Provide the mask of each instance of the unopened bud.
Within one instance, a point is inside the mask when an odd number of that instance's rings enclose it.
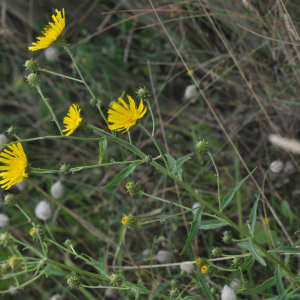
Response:
[[[139,194],[140,192],[140,188],[136,183],[132,182],[128,182],[126,185],[126,187],[129,193],[132,194]]]
[[[204,138],[203,141],[200,141],[196,142],[196,150],[197,150],[203,153],[208,153],[210,151],[210,147],[208,143],[209,142],[205,142]]]
[[[232,264],[235,268],[239,268],[243,263],[243,259],[240,257],[236,257],[232,260]]]
[[[69,172],[70,174],[70,166],[65,164],[64,162],[64,164],[60,166],[60,173],[64,173],[66,176]]]
[[[223,237],[222,239],[225,244],[228,244],[232,242],[232,233],[230,231],[226,231],[224,232],[223,233]]]
[[[136,92],[138,98],[147,101],[149,100],[150,95],[149,91],[147,91],[145,87],[143,88],[140,87]]]
[[[150,164],[152,161],[152,156],[151,155],[147,155],[144,159],[144,161],[146,164]]]
[[[67,281],[67,283],[71,289],[77,289],[81,286],[81,282],[79,278],[77,278],[74,276],[70,277]]]
[[[17,198],[13,195],[11,194],[9,194],[5,196],[4,201],[5,204],[12,207],[16,205],[17,203]]]
[[[19,265],[21,261],[19,257],[15,255],[13,256],[11,256],[8,261],[8,263],[11,268],[12,269],[13,269],[19,266]]]
[[[65,246],[69,248],[71,245],[72,247],[72,240],[71,239],[67,239],[64,243]]]
[[[6,131],[8,135],[12,136],[16,135],[17,132],[16,129],[12,126]]]
[[[45,240],[46,236],[46,233],[42,226],[38,225],[37,224],[36,228],[31,228],[30,233],[30,234],[33,238],[33,240],[39,240],[39,235],[42,241]]]
[[[172,289],[169,293],[170,298],[175,299],[179,296],[180,292],[177,288],[172,288]]]
[[[0,233],[0,245],[2,245],[4,247],[12,247],[14,245],[14,241],[12,235],[8,232],[4,232],[6,233]]]
[[[34,73],[29,74],[27,77],[26,77],[29,84],[34,87],[39,87],[40,85],[40,79],[38,75]]]
[[[24,66],[25,66],[27,70],[34,72],[38,70],[39,69],[39,65],[35,60],[31,59],[32,60],[28,60],[26,61]]]
[[[96,106],[97,102],[97,99],[95,98],[91,98],[89,103],[91,103],[89,104],[93,107]]]
[[[221,249],[217,248],[214,248],[212,251],[212,255],[215,257],[219,257],[223,254],[222,253]]]
[[[112,274],[110,277],[110,284],[112,284],[114,286],[121,286],[123,282],[123,279],[121,275],[117,273],[118,274]]]

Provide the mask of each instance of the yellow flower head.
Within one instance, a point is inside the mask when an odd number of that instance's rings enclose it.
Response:
[[[187,73],[187,75],[192,76],[193,76],[194,72],[193,68],[192,70],[191,68]]]
[[[28,177],[28,173],[26,173],[27,163],[27,158],[22,146],[20,142],[16,144],[10,145],[7,146],[12,150],[12,152],[5,149],[0,154],[0,162],[6,164],[6,166],[0,166],[0,170],[5,171],[0,174],[3,180],[0,183],[2,188],[8,189],[12,186],[19,182],[23,182],[23,177]]]
[[[197,265],[200,265],[202,261],[201,258],[197,258],[195,262]]]
[[[65,123],[66,129],[63,130],[63,132],[68,131],[70,131],[64,135],[68,136],[71,135],[78,127],[79,126],[81,121],[82,121],[82,118],[80,118],[80,112],[81,110],[78,104],[73,104],[70,108],[67,115],[64,117],[63,121],[64,125]]]
[[[139,119],[143,117],[147,110],[146,108],[144,109],[143,101],[142,98],[138,108],[136,107],[135,102],[131,97],[127,95],[127,97],[129,101],[130,106],[128,106],[122,98],[118,98],[122,105],[117,104],[119,103],[114,102],[112,105],[112,109],[109,109],[108,112],[109,116],[108,117],[108,121],[114,123],[114,124],[108,126],[110,130],[114,130],[126,132],[130,129],[130,127],[134,126],[138,120]]]
[[[28,48],[29,50],[34,51],[42,49],[49,47],[52,43],[56,41],[61,34],[65,26],[65,13],[63,8],[61,12],[56,9],[57,16],[53,15],[52,14],[52,19],[53,19],[55,23],[49,22],[49,25],[48,25],[44,28],[42,32],[44,36],[42,37],[38,37],[37,39],[37,43],[32,43],[33,46]]]
[[[269,219],[263,219],[263,223],[266,225],[269,224]]]
[[[202,266],[201,270],[203,274],[206,274],[207,273],[209,269],[208,266],[204,265],[205,266]]]
[[[129,217],[128,216],[124,216],[122,220],[122,224],[125,225],[128,223],[129,219]]]

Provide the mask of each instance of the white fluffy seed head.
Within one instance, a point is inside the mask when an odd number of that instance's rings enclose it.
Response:
[[[150,257],[151,253],[151,250],[150,249],[146,249],[142,251],[142,255],[145,257]]]
[[[49,46],[45,51],[45,53],[44,53],[47,60],[51,61],[55,61],[58,57],[58,52],[57,48],[56,48],[53,46]]]
[[[9,217],[6,215],[2,213],[0,213],[0,227],[4,227],[8,225],[9,221]]]
[[[16,295],[18,292],[16,288],[15,290],[16,286],[12,285],[11,285],[9,287],[9,294],[14,295]]]
[[[169,251],[163,250],[159,250],[157,253],[156,257],[157,261],[159,261],[161,263],[166,263],[170,261],[171,259],[171,253]]]
[[[188,274],[190,274],[194,272],[194,268],[193,264],[181,264],[180,267],[181,271],[184,271]]]
[[[16,185],[15,185],[19,191],[23,191],[26,185],[26,181],[24,180],[21,182],[16,183]]]
[[[55,294],[49,299],[52,300],[62,300],[62,298],[60,294]]]
[[[64,192],[64,188],[61,182],[62,181],[58,181],[52,185],[51,190],[51,194],[54,198],[58,198],[62,197],[62,196]]]
[[[0,134],[0,144],[7,144],[8,142],[8,140],[5,134]],[[6,146],[0,146],[0,151],[2,151],[5,147]]]
[[[274,173],[280,173],[282,170],[284,165],[282,161],[278,160],[274,161],[273,161],[270,166],[270,170]]]
[[[193,96],[194,98],[197,92],[197,87],[194,85],[190,85],[186,87],[184,95],[184,99],[188,100],[193,98]]]
[[[105,297],[108,298],[113,298],[115,296],[116,290],[111,288],[107,288],[109,289],[105,289]]]
[[[288,151],[290,151],[296,154],[300,154],[300,142],[297,140],[293,139],[283,138],[279,136],[272,134],[270,135],[269,136],[269,140],[272,144],[277,146]]]
[[[44,200],[39,202],[35,209],[35,213],[36,217],[44,221],[48,220],[50,218],[52,211],[48,202]]]
[[[202,205],[200,202],[197,202],[193,204],[192,209],[194,209]],[[197,211],[198,210],[194,210],[191,212],[195,215]]]
[[[221,300],[237,300],[237,298],[233,290],[228,286],[226,284],[222,290],[221,295]]]

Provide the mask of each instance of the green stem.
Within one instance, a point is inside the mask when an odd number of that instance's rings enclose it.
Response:
[[[96,105],[102,117],[105,121],[108,126],[109,124],[102,110],[101,109],[101,102],[99,101],[97,101]]]
[[[108,286],[93,286],[81,285],[81,286],[86,288],[101,289],[108,288],[113,289],[124,290],[128,290],[129,288],[116,287]]]
[[[61,128],[57,119],[49,103],[49,100],[45,98],[39,86],[35,87],[41,96],[44,102],[48,108],[50,112],[52,115],[53,119],[57,125],[58,128],[62,136],[63,136],[63,134]]]
[[[61,74],[54,72],[41,68],[39,68],[38,71],[40,71],[48,73],[54,75],[59,76],[63,78],[65,78],[79,82],[83,83],[83,81],[75,78],[71,77]]]
[[[169,164],[165,156],[162,152],[158,144],[155,139],[142,124],[138,123],[140,124],[138,126],[144,130],[144,131],[152,140],[160,154],[168,170],[169,171],[170,171]]]
[[[209,151],[208,154],[211,159],[216,171],[217,179],[218,194],[219,210],[220,212],[221,210],[221,204],[220,189],[220,182],[218,169],[216,165],[213,157]]]
[[[90,93],[92,97],[92,98],[96,99],[96,98],[93,92],[85,80],[78,66],[72,53],[67,45],[65,43],[64,47],[66,51],[67,51],[71,58],[73,62],[75,67],[76,67],[77,71],[80,76],[83,83],[86,87]],[[100,105],[99,103],[99,107],[97,104],[97,106],[102,116],[106,123],[107,123],[107,120],[101,109]]]
[[[148,105],[148,106],[152,119],[153,128],[152,129],[152,135],[154,138],[155,126],[155,121],[151,105],[150,106],[150,102],[149,100],[145,100]]]
[[[127,134],[128,132],[129,143],[132,144],[131,135],[130,136],[130,131],[128,129]]]

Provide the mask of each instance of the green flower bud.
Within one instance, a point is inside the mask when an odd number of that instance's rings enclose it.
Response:
[[[178,288],[180,286],[180,282],[178,281],[179,280],[173,279],[171,281],[171,286],[174,288]]]
[[[72,247],[72,240],[71,239],[67,239],[64,243],[64,244],[68,249],[71,245]]]
[[[210,150],[210,147],[208,143],[203,139],[203,141],[200,141],[196,142],[196,150],[197,150],[205,154],[206,152],[207,154]]]
[[[180,291],[176,288],[172,288],[172,289],[169,293],[170,298],[174,299],[178,297],[180,293]]]
[[[31,59],[32,60],[28,60],[26,61],[24,66],[25,66],[27,70],[35,72],[36,71],[40,68],[39,65],[35,60]]]
[[[226,231],[224,232],[223,233],[223,237],[222,239],[225,244],[228,244],[232,242],[232,233],[230,231]]]
[[[89,104],[93,107],[96,106],[97,102],[97,99],[95,98],[91,98],[89,103],[91,103]]]
[[[40,79],[38,75],[34,73],[29,74],[27,77],[26,77],[29,84],[34,87],[39,87],[40,85]]]
[[[17,132],[16,129],[12,126],[6,131],[8,135],[12,136],[16,135]]]
[[[5,262],[1,264],[0,267],[2,273],[5,274],[9,272],[10,270],[11,269],[9,264],[7,263],[9,262]]]
[[[135,216],[131,216],[132,215],[128,216],[124,216],[122,220],[122,224],[127,227],[130,228],[135,228],[137,226],[138,222],[137,218]]]
[[[12,207],[16,205],[17,203],[17,198],[13,195],[11,194],[9,194],[5,196],[4,201],[5,204]]]
[[[151,155],[147,155],[144,159],[144,161],[146,164],[150,164],[152,161],[152,156]]]
[[[112,284],[114,286],[122,286],[123,280],[122,276],[121,275],[117,273],[118,274],[112,274],[110,277],[110,284]]]
[[[212,287],[210,290],[210,292],[213,294],[211,295],[215,295],[219,294],[219,290],[215,287]]]
[[[222,253],[221,249],[217,248],[214,248],[212,251],[212,255],[215,257],[219,257],[223,254]]]
[[[149,91],[147,91],[145,87],[143,88],[140,87],[136,92],[138,98],[147,101],[149,100],[150,95]]]
[[[128,182],[126,185],[126,187],[129,193],[132,194],[139,194],[140,192],[140,188],[136,183],[132,182]]]
[[[63,166],[62,164],[59,169],[60,169],[60,173],[64,173],[66,176],[69,172],[70,174],[70,166],[65,164],[64,162]]]
[[[0,245],[2,245],[4,247],[12,247],[14,245],[14,241],[12,235],[10,233],[6,232],[4,233],[0,233]]]
[[[66,45],[66,41],[64,37],[60,35],[54,42],[58,47],[65,47]]]
[[[33,240],[39,240],[39,235],[42,241],[45,240],[46,236],[46,232],[45,231],[41,225],[37,225],[36,228],[32,227],[30,231],[30,234],[33,238]]]
[[[71,289],[77,289],[81,286],[81,282],[79,278],[77,278],[74,276],[70,277],[67,281],[67,283]]]
[[[78,126],[78,128],[85,129],[87,127],[88,123],[86,119],[84,118],[83,117]]]
[[[19,266],[21,261],[21,260],[18,256],[14,255],[15,256],[11,256],[8,261],[8,263],[11,268],[12,269],[13,269]]]
[[[232,260],[232,264],[235,268],[239,268],[243,263],[243,259],[240,257],[236,257]]]

